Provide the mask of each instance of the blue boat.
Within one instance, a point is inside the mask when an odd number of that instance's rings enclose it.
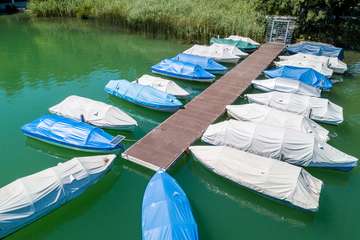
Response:
[[[183,53],[179,54],[170,60],[185,62],[194,64],[198,65],[207,71],[213,74],[223,74],[227,71],[227,67],[224,66],[216,62],[214,59],[206,57],[189,54],[188,54]]]
[[[76,150],[88,152],[115,152],[123,149],[122,141],[124,140],[124,137],[120,135],[114,137],[101,129],[93,126],[86,123],[66,118],[56,115],[45,115],[25,125],[21,128],[22,132],[28,137],[59,146]]]
[[[341,48],[336,47],[330,44],[328,44],[317,42],[312,42],[304,41],[306,42],[295,43],[297,44],[292,44],[287,46],[287,51],[292,54],[299,53],[311,54],[312,55],[320,56],[335,57],[341,60],[343,60],[344,56],[344,50]]]
[[[186,80],[198,81],[203,82],[211,82],[215,80],[215,76],[212,74],[208,72],[200,66],[195,64],[185,62],[177,61],[169,59],[166,59],[151,67],[152,72],[158,74],[170,77],[175,78]]]
[[[306,68],[290,66],[283,66],[281,67],[275,68],[268,70],[264,71],[264,74],[269,78],[274,78],[279,77],[298,80],[304,83],[320,89],[326,90],[330,90],[331,89],[333,85],[330,79],[320,73],[316,71],[311,68]]]
[[[150,180],[144,194],[142,206],[142,240],[198,240],[198,236],[197,223],[196,223],[192,213],[190,204],[185,193],[173,178],[164,171],[160,170]]]
[[[138,84],[135,82],[130,82],[126,80],[110,80],[105,87],[105,91],[110,94],[135,104],[148,108],[155,110],[169,112],[174,112],[181,108],[183,108],[183,104],[174,96],[162,91],[156,89],[152,87]]]

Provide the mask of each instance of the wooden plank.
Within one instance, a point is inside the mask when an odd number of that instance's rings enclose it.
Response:
[[[201,137],[206,128],[224,113],[226,105],[232,104],[249,86],[252,80],[257,78],[272,62],[283,50],[284,45],[266,43],[230,71],[206,89],[185,106],[185,108],[178,111],[146,135],[122,154],[123,158],[154,170],[163,169],[168,169],[194,141]]]

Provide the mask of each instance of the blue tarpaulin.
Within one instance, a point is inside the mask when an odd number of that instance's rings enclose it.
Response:
[[[198,240],[198,234],[197,225],[193,216],[189,202],[184,192],[174,179],[165,172],[161,170],[154,175],[150,181],[145,191],[142,206],[142,240]]]
[[[186,62],[199,65],[201,67],[207,71],[208,71],[214,74],[222,74],[226,72],[227,68],[224,66],[216,62],[214,59],[206,57],[189,54],[181,53],[174,57],[172,60],[184,62]]]
[[[106,92],[113,95],[130,102],[152,109],[162,111],[173,112],[177,110],[184,105],[175,97],[165,92],[161,91],[149,86],[140,85],[134,82],[130,82],[125,80],[110,80],[105,87]]]
[[[151,67],[153,73],[157,73],[158,74],[180,79],[198,81],[206,82],[210,82],[214,80],[215,76],[204,69],[198,65],[186,62],[176,61],[170,59],[166,59]]]
[[[344,52],[342,48],[339,48],[332,45],[323,43],[315,42],[299,42],[301,43],[292,44],[287,46],[287,50],[291,53],[302,53],[314,55],[321,56],[335,57],[340,59],[341,61],[344,57]]]
[[[22,132],[27,136],[46,142],[68,148],[85,151],[94,152],[110,152],[122,149],[121,141],[124,140],[122,136],[114,137],[101,129],[93,126],[86,123],[66,118],[56,115],[45,115],[25,125],[21,128]]]
[[[325,90],[330,90],[332,87],[332,82],[327,77],[316,71],[310,68],[306,68],[290,66],[285,66],[276,68],[264,71],[264,74],[269,78],[274,78],[279,77],[293,79],[298,80],[304,83],[312,86],[318,88]]]

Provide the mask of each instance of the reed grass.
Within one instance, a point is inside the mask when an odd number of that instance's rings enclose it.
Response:
[[[255,10],[255,1],[241,0],[131,0],[32,0],[29,4],[29,8],[32,15],[39,17],[67,17],[90,18],[100,19],[136,30],[145,31],[155,33],[164,33],[172,36],[190,41],[204,40],[216,35],[222,36],[232,34],[236,34],[248,36],[259,41],[263,40],[264,32],[264,17]]]

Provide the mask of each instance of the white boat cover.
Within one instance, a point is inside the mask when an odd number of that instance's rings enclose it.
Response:
[[[259,123],[248,122],[235,120],[229,120],[223,122],[217,123],[209,126],[202,137],[202,141],[212,145],[233,147],[240,150],[250,152],[262,156],[276,159],[300,166],[309,166],[339,168],[344,165],[355,164],[356,166],[357,159],[340,151],[325,143],[317,141],[313,135],[304,133],[290,129],[283,128],[266,125]]]
[[[249,55],[248,53],[244,52],[235,46],[230,45],[226,44],[216,43],[212,43],[210,47],[212,49],[214,49],[219,52],[228,52],[232,54],[233,55],[239,56],[239,57],[243,58]]]
[[[297,54],[286,56],[279,56],[279,59],[282,61],[294,60],[298,61],[302,61],[304,60],[312,62],[318,62],[328,66],[331,69],[336,73],[342,74],[347,71],[348,67],[347,68],[347,64],[340,60],[336,57],[319,56],[308,54],[301,53],[297,53]]]
[[[237,41],[238,40],[242,41],[255,45],[259,46],[261,44],[248,37],[241,36],[237,35],[231,35],[228,37],[224,39],[229,39]]]
[[[321,95],[321,89],[313,87],[313,86],[303,83],[300,81],[293,79],[277,77],[277,78],[266,79],[262,80],[254,80],[253,79],[252,84],[255,88],[266,92],[273,91],[292,93],[310,96],[316,97],[320,97]]]
[[[213,172],[238,184],[245,187],[270,197],[283,201],[300,208],[311,211],[317,211],[319,206],[319,200],[322,187],[322,181],[314,177],[300,167],[295,166],[279,161],[259,156],[232,148],[224,146],[192,146],[190,149],[193,155],[204,165]]]
[[[231,52],[230,48],[232,47],[230,46],[225,46],[221,47],[211,46],[199,45],[195,45],[190,48],[184,51],[184,53],[189,54],[212,58],[217,61],[220,62],[236,63],[239,61],[240,57],[232,53]]]
[[[237,105],[229,105],[226,107],[228,115],[238,120],[264,124],[277,127],[290,129],[309,134],[313,134],[319,141],[325,142],[329,140],[329,131],[324,128],[318,124],[306,117],[293,113],[278,110],[267,106],[254,103],[249,104]]]
[[[291,59],[289,60],[279,61],[275,61],[274,63],[277,67],[286,66],[302,67],[307,68],[311,68],[316,71],[320,73],[329,78],[332,77],[334,71],[328,67],[328,64],[325,64],[321,62],[310,61],[306,60]]]
[[[269,93],[253,94],[247,94],[246,96],[250,104],[251,103],[256,103],[268,106],[279,110],[291,112],[305,116],[317,121],[325,123],[337,125],[343,122],[343,108],[333,103],[327,99],[295,94],[291,93],[275,92],[267,92]]]
[[[5,236],[34,221],[66,203],[83,193],[86,189],[97,181],[101,177],[110,170],[116,155],[104,155],[100,156],[82,157],[75,158],[42,171],[16,180],[0,189],[0,238]]]
[[[74,95],[68,97],[58,104],[50,108],[49,107],[49,112],[58,115],[80,121],[83,120],[88,123],[99,127],[115,129],[129,129],[137,126],[137,122],[127,114],[118,108],[114,106],[90,99]]]
[[[154,88],[172,95],[182,98],[189,96],[189,93],[186,91],[173,81],[167,80],[159,77],[155,77],[150,75],[144,74],[146,75],[143,75],[135,81],[139,84],[142,85],[150,86]]]

